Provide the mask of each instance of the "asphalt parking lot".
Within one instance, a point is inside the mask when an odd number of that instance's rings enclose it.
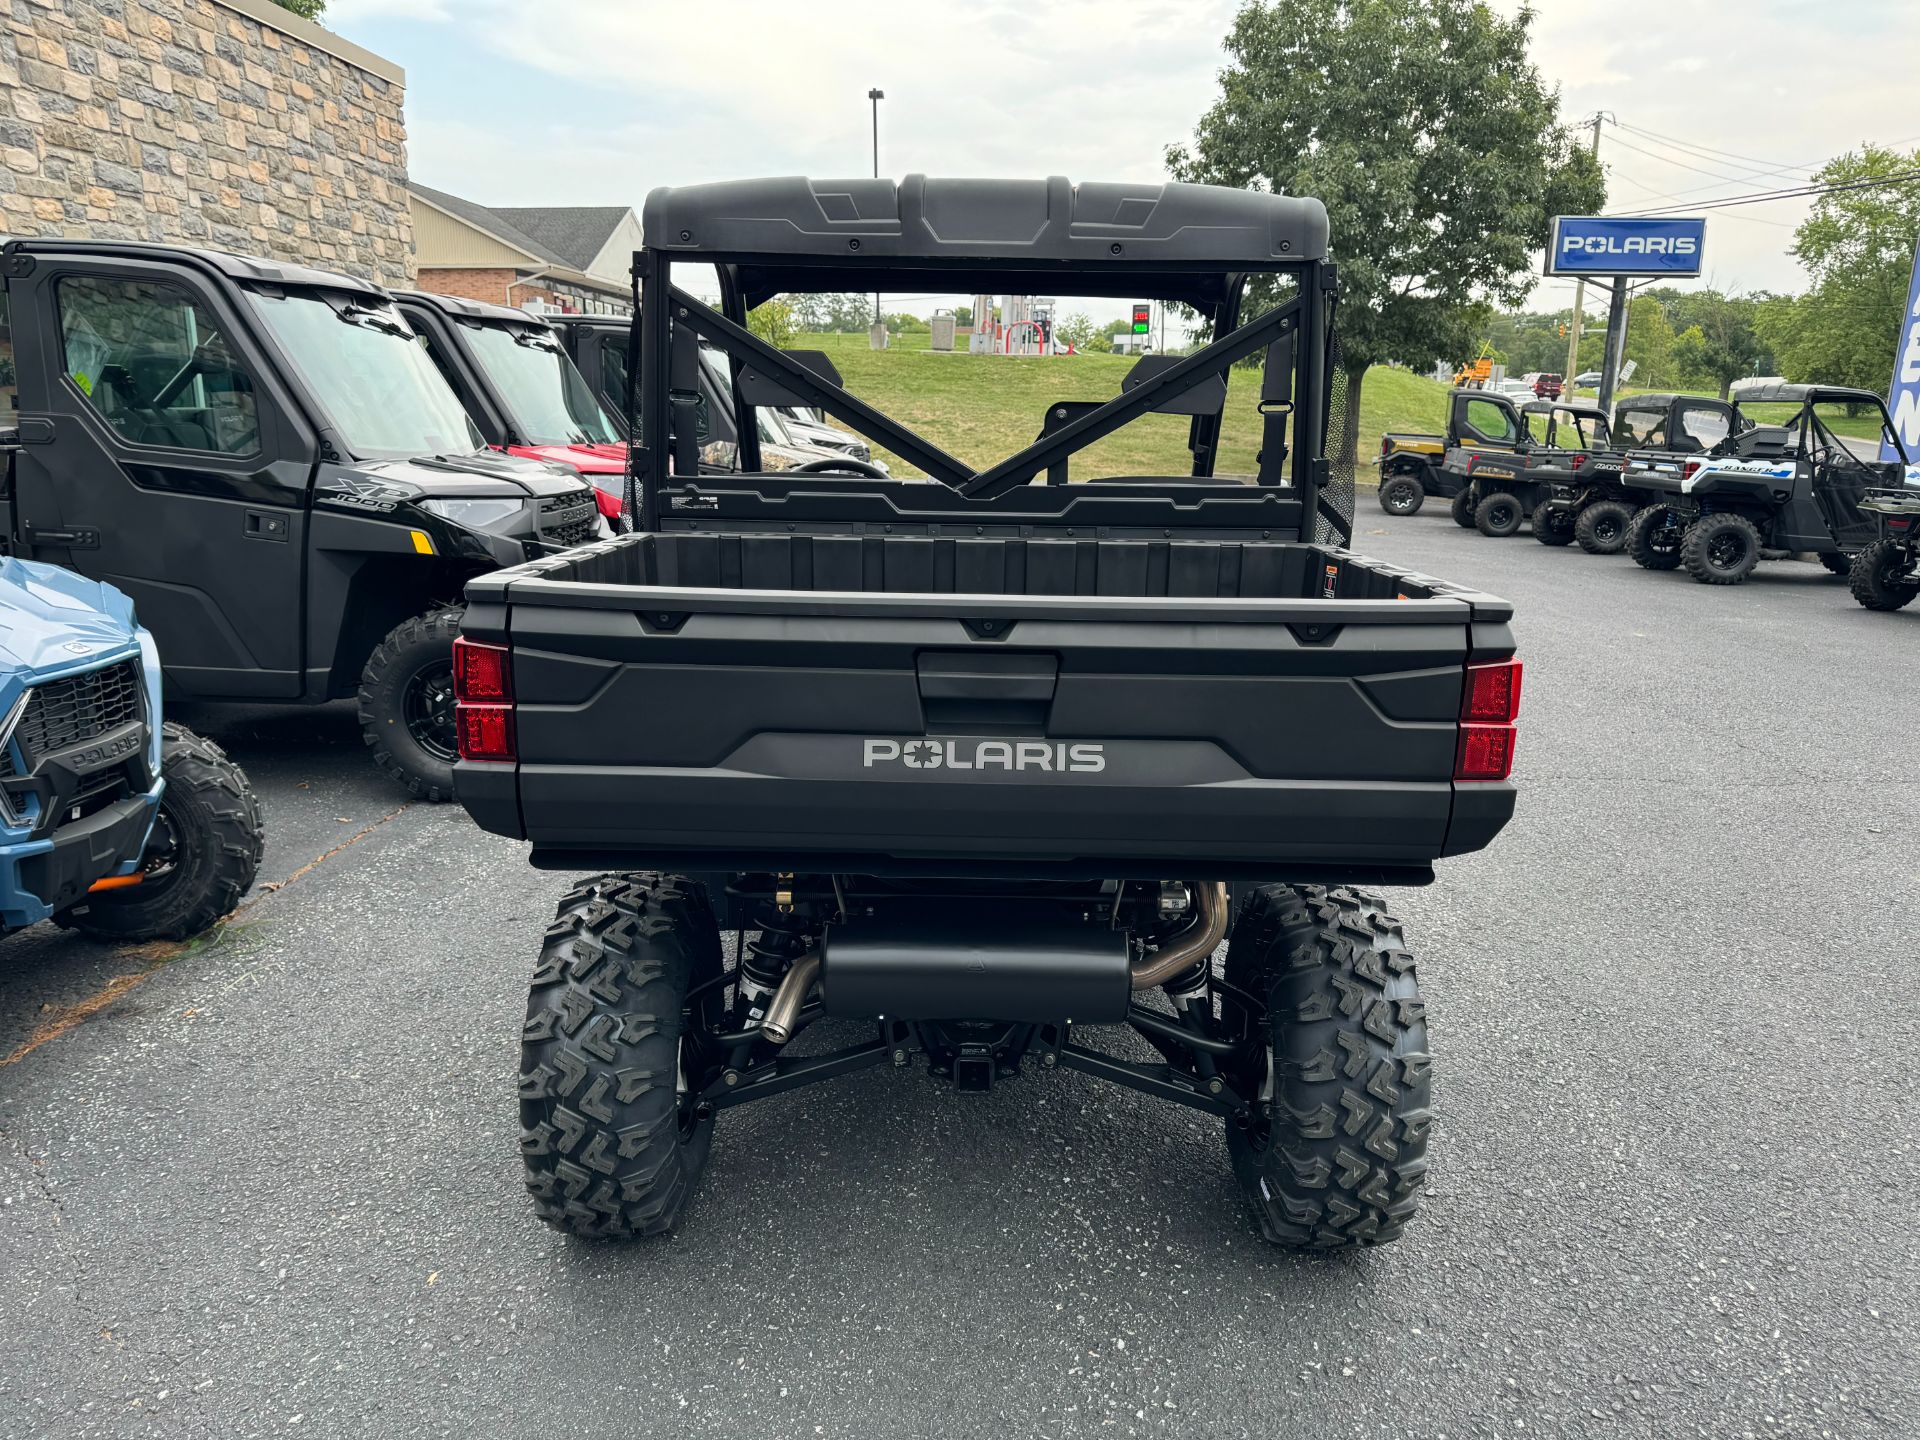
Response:
[[[1423,1215],[1400,1244],[1354,1258],[1295,1257],[1260,1244],[1210,1120],[1066,1073],[961,1097],[916,1072],[876,1071],[723,1115],[704,1187],[679,1237],[633,1248],[587,1247],[541,1229],[520,1191],[513,1078],[525,976],[561,883],[448,808],[404,807],[365,762],[349,712],[192,714],[249,768],[267,810],[270,882],[215,945],[115,952],[45,927],[0,944],[0,1435],[449,1435],[1913,1436],[1920,1421],[1920,1244],[1911,1212],[1920,1189],[1920,1009],[1913,1001],[1920,838],[1920,614],[1868,615],[1817,565],[1772,563],[1734,590],[1453,527],[1441,506],[1389,520],[1365,497],[1357,548],[1511,597],[1526,665],[1518,818],[1489,853],[1446,864],[1435,887],[1394,895],[1423,968],[1436,1060],[1432,1181]]]

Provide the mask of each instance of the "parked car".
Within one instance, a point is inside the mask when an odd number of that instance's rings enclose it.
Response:
[[[1600,371],[1585,371],[1576,375],[1572,383],[1577,387],[1584,388],[1597,388],[1603,377]]]
[[[161,718],[161,673],[152,636],[137,623],[130,600],[112,587],[36,561],[0,557],[0,933],[10,933],[45,920],[114,941],[187,938],[206,929],[231,911],[254,881],[263,849],[260,811],[244,772],[213,743]],[[0,445],[17,446],[17,431],[7,430]]]
[[[451,646],[466,578],[604,534],[591,490],[574,468],[490,451],[387,292],[345,275],[216,251],[116,240],[13,240],[0,253],[17,375],[19,445],[0,510],[0,543],[12,555],[47,561],[124,591],[158,640],[169,694],[180,699],[310,704],[357,697],[363,736],[376,764],[421,799],[450,800],[454,751]]]
[[[723,1110],[873,1065],[913,1063],[963,1090],[989,1090],[1030,1067],[1081,1071],[1221,1118],[1233,1172],[1268,1240],[1322,1250],[1398,1238],[1424,1184],[1431,1098],[1425,1017],[1403,928],[1361,883],[1425,884],[1439,860],[1484,848],[1508,821],[1520,673],[1506,601],[1350,553],[1345,513],[1323,491],[1332,308],[1325,209],[1311,198],[1187,184],[1089,185],[915,178],[864,190],[859,224],[885,240],[849,266],[848,225],[802,177],[654,190],[637,271],[660,294],[680,265],[718,265],[724,312],[692,300],[648,312],[645,349],[668,353],[703,332],[732,358],[754,357],[751,405],[815,402],[926,472],[922,481],[695,470],[671,462],[698,446],[664,365],[642,376],[641,531],[472,579],[459,653],[459,798],[483,829],[529,842],[534,866],[605,872],[568,889],[533,970],[518,1096],[527,1187],[543,1220],[584,1237],[620,1238],[669,1232],[686,1212]],[[1144,360],[1119,398],[1035,417],[1042,438],[978,470],[873,410],[793,357],[756,353],[730,334],[768,290],[915,292],[930,272],[961,293],[1010,286],[1193,304],[1216,319],[1216,339],[1177,361]],[[1181,473],[1065,483],[1084,448],[1145,413],[1197,416]],[[1213,429],[1235,359],[1267,354],[1259,470],[1250,483],[1212,479]],[[1294,298],[1242,324],[1233,321],[1249,274],[1280,273]],[[867,1023],[859,1044],[795,1053],[795,1035],[829,1014]],[[1088,1027],[1125,1024],[1159,1052],[1151,1065],[1086,1043]],[[1111,256],[1105,219],[1130,215],[1124,259]]]

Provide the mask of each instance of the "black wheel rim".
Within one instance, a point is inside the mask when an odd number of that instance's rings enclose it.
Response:
[[[450,659],[435,661],[423,667],[410,678],[404,693],[402,705],[404,723],[410,736],[418,746],[436,759],[451,762],[457,758],[452,664]]]
[[[1498,505],[1491,508],[1489,512],[1489,521],[1493,528],[1502,529],[1515,522],[1514,512],[1510,507],[1503,505]]]
[[[1595,539],[1602,543],[1611,543],[1619,537],[1621,527],[1618,520],[1608,516],[1596,522],[1592,528]]]
[[[142,856],[140,893],[141,899],[149,899],[175,882],[179,876],[182,858],[180,838],[167,799],[162,798]]]
[[[1744,541],[1736,532],[1721,532],[1711,539],[1707,548],[1707,558],[1711,567],[1721,571],[1730,571],[1737,568],[1745,558],[1746,548]]]

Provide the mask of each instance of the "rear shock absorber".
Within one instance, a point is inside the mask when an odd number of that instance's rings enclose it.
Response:
[[[769,1003],[791,963],[806,947],[808,935],[807,927],[800,917],[790,911],[776,911],[763,917],[760,928],[751,940],[743,943],[736,1003],[736,1023],[745,1026],[758,1026],[764,1018]]]

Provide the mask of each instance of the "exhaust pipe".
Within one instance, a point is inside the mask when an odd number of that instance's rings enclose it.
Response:
[[[1223,882],[1196,884],[1194,891],[1196,916],[1192,925],[1150,955],[1131,966],[1131,987],[1137,991],[1154,989],[1176,978],[1211,955],[1225,937],[1229,921],[1228,886]]]
[[[818,948],[809,948],[796,958],[782,979],[761,1023],[762,1035],[773,1045],[784,1045],[792,1038],[799,1013],[812,989],[821,968],[821,954]]]

